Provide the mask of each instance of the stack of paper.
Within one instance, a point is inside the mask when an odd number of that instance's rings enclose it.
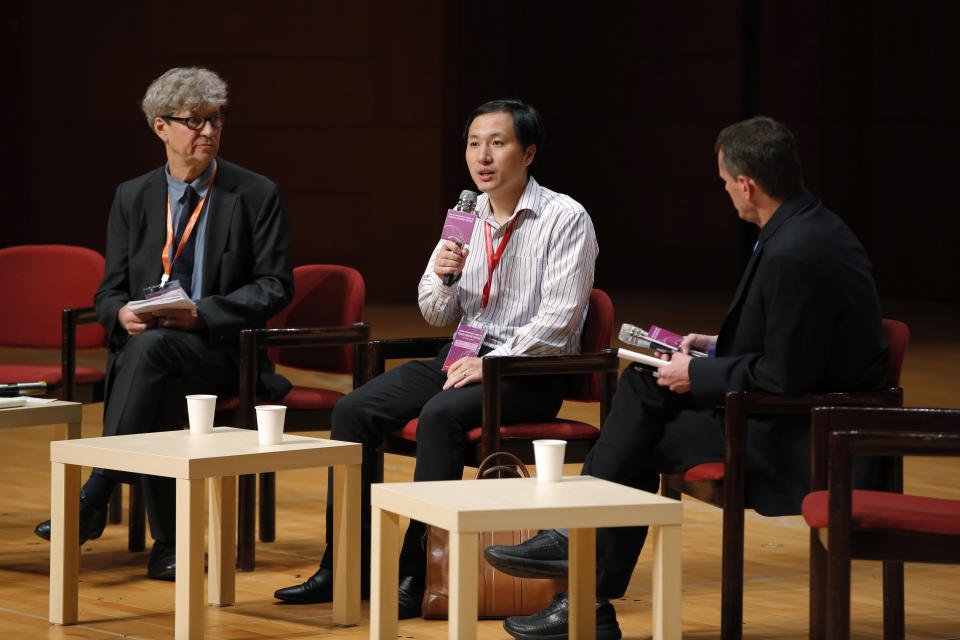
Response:
[[[187,295],[182,288],[176,287],[148,299],[136,301],[132,301],[128,303],[128,308],[135,313],[140,313],[153,312],[165,309],[178,309],[193,310],[197,307]]]

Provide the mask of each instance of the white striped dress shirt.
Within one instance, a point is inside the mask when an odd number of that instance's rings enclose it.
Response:
[[[584,207],[570,197],[542,187],[531,176],[511,218],[502,226],[495,221],[486,193],[479,196],[476,209],[478,220],[474,227],[462,276],[448,288],[434,272],[434,262],[443,245],[442,239],[432,254],[419,285],[419,304],[424,317],[430,325],[442,326],[461,320],[472,327],[487,329],[484,345],[493,348],[487,356],[579,353],[581,334],[593,281],[598,247],[592,222]],[[491,227],[494,252],[498,248],[510,223],[516,217],[517,223],[493,275],[488,306],[482,309],[482,292],[489,277],[483,225]]]

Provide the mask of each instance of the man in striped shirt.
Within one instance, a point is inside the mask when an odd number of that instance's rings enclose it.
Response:
[[[363,593],[368,594],[370,541],[370,486],[375,469],[375,451],[385,434],[403,427],[411,419],[418,418],[415,481],[461,479],[463,471],[467,431],[477,427],[481,422],[482,358],[488,356],[578,353],[598,249],[593,224],[585,209],[571,198],[540,186],[529,173],[542,139],[542,124],[537,110],[517,100],[495,100],[479,106],[468,118],[464,132],[466,164],[481,194],[477,204],[477,218],[469,243],[463,247],[444,239],[435,246],[419,285],[419,304],[426,322],[441,327],[458,322],[484,334],[479,352],[458,358],[444,371],[450,345],[445,346],[433,361],[414,361],[387,372],[340,400],[333,412],[331,438],[363,443],[362,539]],[[563,401],[562,382],[554,377],[507,377],[502,384],[502,422],[541,421],[555,417]],[[426,561],[421,541],[425,530],[423,523],[413,521],[407,531],[400,560],[399,617],[406,618],[420,616]],[[328,500],[326,537],[328,544],[318,571],[305,583],[276,591],[275,598],[295,603],[324,602],[332,600],[332,500]],[[448,273],[455,277],[450,285],[443,284]]]

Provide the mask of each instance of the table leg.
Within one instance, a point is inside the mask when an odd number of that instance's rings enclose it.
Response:
[[[681,638],[681,542],[679,525],[660,525],[652,529],[655,541],[653,579],[653,640],[673,640]]]
[[[203,634],[204,603],[203,598],[203,509],[204,483],[203,479],[186,479],[176,478],[176,564],[175,603],[175,640],[193,640],[202,638]]]
[[[594,528],[569,529],[569,638],[575,640],[595,637],[596,629],[596,533]]]
[[[353,465],[338,465],[333,467],[334,485],[333,489],[334,511],[334,561],[333,622],[340,625],[355,625],[360,623],[360,587],[361,583],[360,550],[360,464]]]
[[[70,439],[79,439],[81,436],[81,424],[80,420],[75,422],[71,422],[65,423],[65,428],[58,425],[55,430],[55,439],[59,440]]]
[[[371,563],[370,640],[396,640],[398,625],[398,610],[399,532],[399,516],[372,506]]]
[[[78,620],[78,591],[79,547],[77,543],[79,535],[79,510],[80,466],[51,462],[51,529],[49,618],[50,622],[58,624],[75,624]]]
[[[223,606],[235,603],[235,560],[234,556],[235,542],[236,509],[237,505],[235,475],[209,479],[209,497],[208,568],[208,600],[210,604]]]
[[[449,604],[448,608],[450,640],[476,640],[477,634],[479,557],[478,552],[478,534],[474,532],[460,532],[456,533],[451,531],[449,535]]]

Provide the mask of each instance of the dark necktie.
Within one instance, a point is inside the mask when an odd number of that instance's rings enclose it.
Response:
[[[192,278],[194,263],[197,229],[195,225],[180,254],[175,260],[171,268],[171,280],[178,280],[182,288],[188,296],[192,296]],[[192,186],[188,185],[181,200],[182,204],[179,216],[173,244],[171,251],[174,255],[199,198],[197,193]]]

